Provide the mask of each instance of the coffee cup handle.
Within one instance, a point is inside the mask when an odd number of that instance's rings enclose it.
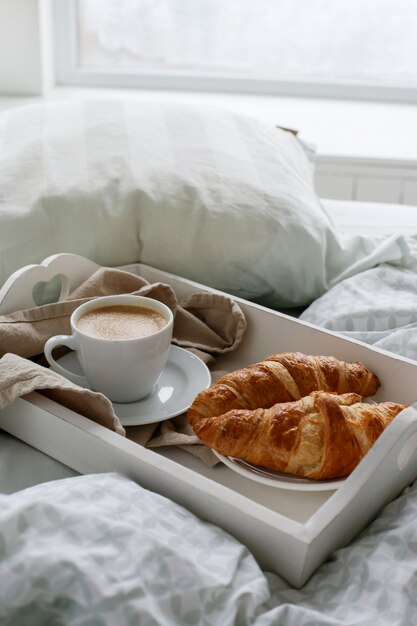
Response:
[[[73,350],[77,349],[75,338],[70,335],[56,335],[47,340],[44,347],[44,354],[52,370],[60,374],[74,383],[80,386],[89,388],[90,386],[86,377],[74,373],[60,365],[53,357],[52,352],[57,346],[65,346]]]

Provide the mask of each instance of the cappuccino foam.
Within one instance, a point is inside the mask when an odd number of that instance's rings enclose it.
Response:
[[[137,306],[125,305],[112,305],[110,306],[90,310],[79,318],[77,325],[80,331],[90,336],[101,339],[114,340],[130,340],[148,336],[160,331],[167,324],[167,320],[164,315],[155,310]]]

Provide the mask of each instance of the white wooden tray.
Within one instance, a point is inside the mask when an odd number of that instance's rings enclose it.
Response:
[[[294,586],[300,587],[334,550],[346,544],[376,515],[382,506],[394,498],[417,477],[417,412],[413,406],[402,412],[384,432],[362,462],[337,491],[304,492],[279,489],[251,481],[222,465],[210,468],[191,455],[177,448],[149,450],[108,430],[35,392],[0,412],[0,427],[43,452],[82,473],[121,471],[144,486],[175,500],[202,518],[219,525],[249,547],[263,568],[280,574]],[[388,400],[412,404],[415,399],[415,381],[417,377],[417,363],[322,330],[293,318],[236,298],[247,317],[248,327],[244,340],[237,350],[217,360],[220,369],[233,369],[257,361],[275,352],[298,350],[310,354],[329,354],[344,360],[362,362],[374,371],[383,382],[375,400]],[[47,282],[58,274],[63,276],[64,294],[88,277],[98,266],[73,254],[51,256],[40,265],[24,268],[11,277],[0,291],[0,314],[35,305],[32,294],[37,292],[40,282]],[[198,291],[221,293],[198,284],[144,265],[123,267],[150,280],[171,284],[180,299]]]

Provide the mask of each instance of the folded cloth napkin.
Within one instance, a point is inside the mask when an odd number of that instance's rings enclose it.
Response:
[[[129,293],[151,297],[164,303],[171,309],[174,315],[173,343],[179,346],[197,351],[206,363],[215,355],[234,350],[240,343],[246,327],[246,322],[242,310],[231,298],[219,294],[197,293],[179,302],[172,288],[168,285],[160,283],[149,284],[145,279],[133,273],[134,266],[129,266],[129,272],[119,269],[101,268],[69,295],[67,300],[19,311],[0,317],[0,357],[9,352],[28,358],[42,354],[45,342],[50,336],[71,333],[70,318],[73,311],[84,302],[99,296],[113,295]]]
[[[73,311],[83,302],[99,296],[129,293],[151,297],[165,303],[174,313],[173,343],[195,353],[213,369],[216,365],[216,356],[236,349],[240,343],[246,328],[246,321],[242,310],[234,300],[220,294],[196,293],[179,302],[173,289],[168,285],[161,283],[149,284],[139,273],[139,266],[131,265],[121,269],[101,268],[71,293],[65,301],[48,304],[0,316],[0,405],[2,409],[18,397],[37,389],[57,402],[123,434],[124,430],[109,400],[102,395],[79,387],[52,371],[29,360],[42,358],[45,341],[51,336],[59,334],[70,334],[70,318]],[[148,447],[167,445],[177,445],[198,456],[209,465],[214,465],[218,458],[199,441],[183,416],[161,424],[127,428],[127,436]]]
[[[0,358],[0,410],[11,404],[17,398],[26,395],[35,390],[42,390],[42,394],[63,405],[124,436],[125,431],[114,411],[113,406],[109,399],[102,394],[80,387],[53,371],[14,354],[9,353]]]

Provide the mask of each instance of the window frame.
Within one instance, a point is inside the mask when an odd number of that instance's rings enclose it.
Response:
[[[77,0],[53,0],[53,10],[56,86],[65,86],[150,89],[165,90],[217,92],[252,95],[265,95],[362,100],[383,102],[417,103],[417,82],[415,88],[411,84],[386,81],[376,84],[365,81],[337,79],[329,80],[275,78],[277,79],[259,77],[255,74],[242,76],[228,71],[223,73],[170,70],[134,70],[120,67],[116,69],[109,67],[81,66],[78,59]]]

